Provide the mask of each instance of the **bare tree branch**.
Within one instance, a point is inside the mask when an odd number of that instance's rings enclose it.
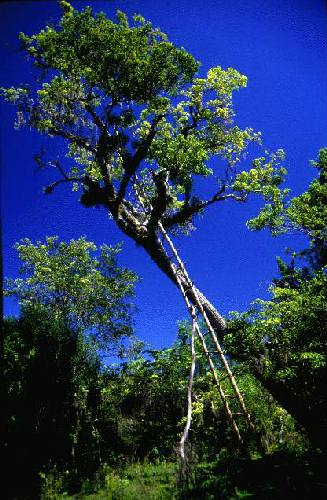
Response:
[[[44,189],[44,193],[47,194],[51,194],[57,186],[64,183],[75,182],[83,182],[83,177],[67,177],[66,175],[66,178],[60,179],[45,187]]]
[[[51,128],[49,131],[50,136],[51,135],[60,136],[72,142],[73,142],[89,151],[90,151],[95,154],[97,150],[93,147],[92,147],[88,140],[80,136],[76,135],[69,131],[60,130],[60,129]]]
[[[191,205],[184,206],[181,210],[177,212],[172,215],[168,216],[162,218],[162,223],[166,230],[177,224],[182,224],[190,219],[194,214],[201,212],[205,208],[219,201],[222,201],[228,199],[233,199],[242,202],[246,201],[246,195],[242,196],[243,195],[239,196],[233,193],[227,194],[221,194],[222,191],[220,189],[214,196],[207,200]]]

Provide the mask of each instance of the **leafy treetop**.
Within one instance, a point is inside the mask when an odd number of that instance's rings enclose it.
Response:
[[[166,229],[189,228],[194,216],[213,203],[230,198],[243,202],[251,192],[262,193],[268,207],[262,217],[272,226],[277,224],[285,193],[279,186],[286,171],[280,164],[283,158],[283,151],[272,154],[267,152],[253,163],[252,168],[239,172],[239,165],[250,143],[260,143],[260,134],[249,128],[242,129],[235,125],[232,98],[234,92],[246,86],[247,78],[234,69],[211,68],[205,77],[197,77],[199,65],[185,49],[176,47],[165,35],[138,14],[130,22],[124,13],[117,11],[115,22],[102,13],[94,14],[90,6],[79,12],[66,1],[61,1],[62,17],[58,26],[49,26],[32,36],[21,33],[20,37],[35,66],[40,69],[43,83],[32,87],[2,89],[5,98],[18,106],[17,126],[26,124],[42,133],[63,138],[67,146],[65,167],[58,158],[54,162],[62,177],[45,189],[49,194],[59,184],[65,182],[73,183],[75,189],[82,188],[81,202],[86,206],[102,205],[106,207],[122,230],[143,246],[153,238],[160,219]],[[204,200],[196,191],[195,178],[211,177],[215,180],[216,186],[211,196]]]
[[[137,278],[131,270],[117,266],[117,256],[121,249],[119,245],[114,246],[101,245],[98,257],[93,255],[98,247],[82,238],[68,242],[59,241],[57,237],[47,237],[45,243],[39,241],[33,244],[29,239],[25,239],[15,245],[22,263],[20,271],[21,277],[14,280],[7,280],[6,294],[16,296],[23,308],[34,307],[44,307],[56,317],[64,320],[67,325],[85,333],[89,333],[106,347],[116,340],[132,333],[131,312],[131,304],[128,300],[134,295],[134,284]]]
[[[300,232],[308,236],[311,241],[321,241],[326,240],[326,233],[327,201],[327,148],[322,148],[319,152],[317,159],[310,163],[318,170],[318,174],[304,193],[291,199],[288,204],[283,203],[283,207],[280,211],[279,218],[276,218],[274,227],[276,233],[288,231],[295,231]],[[270,208],[265,207],[261,215],[253,223],[254,228],[260,228],[265,226],[269,220]]]

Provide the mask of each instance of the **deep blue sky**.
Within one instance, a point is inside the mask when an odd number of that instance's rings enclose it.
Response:
[[[165,31],[173,42],[184,47],[203,63],[199,73],[204,74],[211,66],[233,67],[248,76],[248,88],[238,93],[235,100],[238,124],[262,131],[265,143],[272,149],[283,147],[287,153],[288,185],[296,195],[304,191],[315,173],[307,163],[316,157],[318,149],[326,144],[326,23],[325,2],[320,0],[168,0],[157,2],[153,0],[75,1],[76,9],[92,3],[94,10],[103,10],[111,17],[117,8],[131,14],[138,12]],[[36,173],[32,156],[42,146],[56,143],[29,130],[13,131],[14,108],[1,101],[1,149],[4,268],[6,276],[16,277],[19,263],[12,248],[13,243],[25,236],[35,240],[56,234],[66,240],[84,235],[98,244],[124,241],[124,250],[120,261],[134,270],[143,278],[137,289],[136,335],[157,347],[169,344],[175,337],[177,320],[186,316],[184,305],[176,289],[143,252],[119,232],[103,210],[85,209],[79,206],[77,196],[64,187],[50,196],[43,195],[42,188],[55,173],[49,172]],[[300,239],[295,236],[272,238],[267,232],[253,233],[246,229],[244,221],[255,213],[256,204],[240,205],[226,203],[212,207],[198,225],[199,229],[189,237],[178,239],[177,245],[195,283],[224,314],[231,310],[244,310],[254,298],[265,296],[265,291],[276,271],[275,255],[282,255],[284,247],[300,245]],[[17,35],[21,30],[30,35],[58,17],[60,9],[55,1],[11,1],[0,4],[1,35],[1,86],[17,85],[32,80],[33,70],[20,50]],[[17,307],[11,300],[6,303],[6,313],[17,313]]]

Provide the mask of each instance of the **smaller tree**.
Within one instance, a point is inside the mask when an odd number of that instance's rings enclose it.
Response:
[[[26,239],[17,244],[16,248],[22,261],[21,278],[6,281],[6,293],[17,297],[22,308],[21,317],[5,320],[4,384],[6,396],[5,429],[5,442],[8,471],[4,488],[19,498],[36,498],[39,490],[39,473],[48,471],[55,467],[60,474],[67,469],[70,473],[66,478],[75,489],[83,478],[88,477],[99,467],[101,459],[99,421],[101,410],[101,362],[95,348],[115,349],[123,347],[125,338],[132,335],[131,304],[129,300],[134,294],[135,273],[117,265],[117,257],[121,249],[120,245],[113,247],[101,245],[99,255],[94,255],[98,247],[82,238],[61,243],[57,237],[48,237],[45,242],[34,243]],[[13,485],[12,470],[21,477],[23,486]]]
[[[113,246],[101,245],[98,257],[94,255],[97,249],[96,245],[83,238],[72,240],[68,243],[61,241],[56,237],[47,237],[45,242],[32,243],[29,239],[25,239],[15,245],[22,263],[20,273],[22,277],[6,281],[6,294],[16,296],[23,308],[30,307],[46,307],[55,317],[63,319],[65,324],[76,331],[87,333],[103,347],[109,348],[116,340],[132,335],[132,324],[131,317],[132,305],[129,300],[134,294],[134,284],[137,279],[136,274],[126,268],[118,267],[116,258],[121,250],[121,245]]]
[[[271,300],[256,300],[252,309],[246,313],[234,315],[224,340],[229,353],[237,359],[251,364],[252,368],[265,386],[306,430],[312,441],[319,446],[325,446],[325,441],[322,437],[326,427],[326,303],[326,263],[327,249],[326,240],[327,194],[326,176],[327,168],[327,149],[322,149],[314,166],[318,168],[318,175],[303,194],[293,198],[280,214],[278,223],[275,227],[275,233],[289,231],[297,231],[309,237],[309,246],[300,252],[294,252],[290,264],[278,258],[280,276],[274,279],[270,288]],[[256,227],[268,225],[263,218]]]

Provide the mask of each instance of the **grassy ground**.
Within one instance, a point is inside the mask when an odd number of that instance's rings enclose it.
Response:
[[[91,489],[91,485],[85,485],[80,494],[71,496],[66,495],[52,496],[43,495],[42,500],[174,500],[176,497],[176,479],[177,465],[173,463],[164,463],[157,464],[146,463],[140,464],[132,464],[119,470],[108,468],[104,470],[102,482],[103,484],[96,493],[88,493],[87,490]]]
[[[173,463],[135,463],[119,469],[105,468],[99,478],[98,485],[85,483],[80,494],[71,496],[64,494],[58,495],[58,485],[49,481],[41,500],[239,500],[243,499],[258,500],[296,500],[302,498],[311,498],[315,500],[326,500],[326,475],[325,458],[322,454],[306,455],[298,457],[282,452],[278,452],[264,457],[258,457],[254,459],[234,459],[230,456],[215,462],[207,463],[200,463],[195,466],[191,486],[183,491],[176,488],[177,465]]]

